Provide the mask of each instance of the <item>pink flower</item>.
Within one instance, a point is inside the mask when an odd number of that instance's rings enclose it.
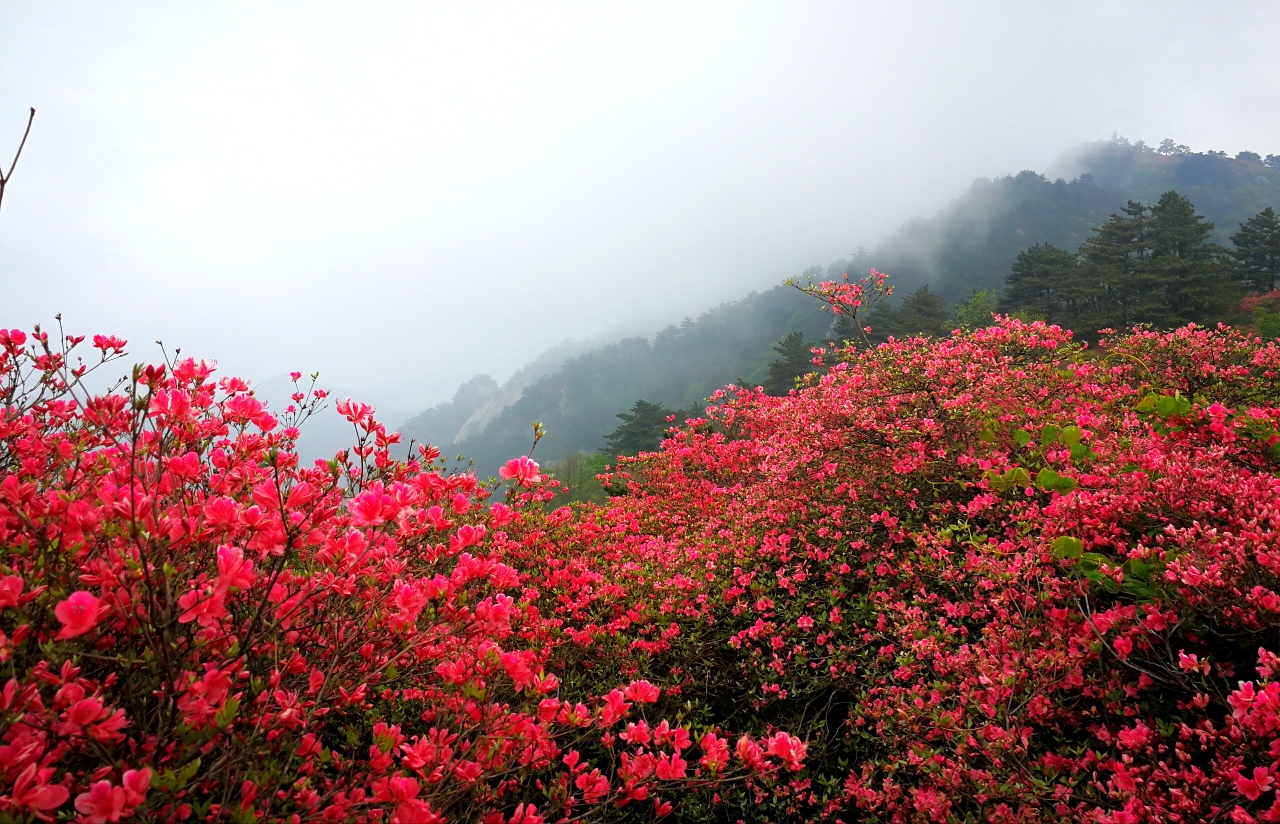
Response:
[[[654,703],[659,699],[661,690],[646,680],[639,680],[633,682],[624,689],[624,696],[628,699],[637,703]]]
[[[61,640],[73,638],[91,631],[97,625],[100,600],[87,591],[78,591],[56,605],[54,611],[57,618],[64,626],[55,638]]]
[[[21,597],[24,587],[24,580],[20,577],[13,574],[0,578],[0,609],[19,606],[21,601]]]
[[[1132,792],[1136,791],[1137,786],[1123,764],[1117,764],[1113,780],[1116,788],[1125,792]]]
[[[736,747],[736,756],[750,769],[755,770],[759,770],[764,767],[763,754],[758,745],[757,745],[747,737],[743,735],[738,741]]]
[[[705,753],[699,763],[713,774],[718,772],[729,759],[728,741],[711,733],[705,733],[699,744]]]
[[[255,574],[253,570],[253,562],[245,560],[243,550],[238,547],[222,545],[217,548],[217,564],[219,576],[216,588],[218,592],[226,592],[232,589],[245,589],[252,585],[255,579]]]
[[[411,799],[401,803],[392,814],[390,824],[442,824],[446,819],[434,811],[429,802],[416,799]]]
[[[503,503],[494,503],[490,509],[490,516],[495,527],[500,527],[508,525],[515,520],[515,512]]]
[[[530,804],[522,804],[517,805],[507,824],[544,824],[545,818],[538,814],[536,805]]]
[[[109,715],[109,711],[105,709],[100,699],[93,697],[86,697],[72,704],[62,713],[62,722],[58,728],[58,736],[70,736],[81,732],[91,724]]]
[[[1273,784],[1273,777],[1267,767],[1256,767],[1253,771],[1253,778],[1247,778],[1243,775],[1236,775],[1236,787],[1238,792],[1246,797],[1251,801],[1257,800],[1261,794],[1269,790]]]
[[[49,767],[38,769],[36,763],[30,763],[16,778],[10,796],[10,804],[21,810],[26,810],[36,813],[37,817],[48,820],[49,816],[41,814],[63,805],[71,795],[63,785],[46,783],[52,776],[55,770]]]
[[[504,480],[514,480],[521,485],[532,485],[540,482],[539,465],[526,455],[521,457],[512,459],[499,469],[499,476]]]
[[[659,759],[655,770],[657,778],[664,780],[676,780],[684,778],[686,774],[687,763],[677,752],[669,755],[663,754]]]
[[[584,800],[588,803],[594,803],[609,793],[610,785],[608,779],[603,776],[598,769],[594,769],[589,773],[581,773],[575,781],[575,786],[583,792]]]
[[[1147,745],[1152,734],[1152,730],[1141,722],[1138,722],[1135,727],[1122,730],[1117,733],[1117,737],[1121,745],[1128,749],[1138,749]]]
[[[626,716],[632,705],[625,701],[625,697],[622,691],[616,689],[604,696],[605,705],[602,709],[602,723],[607,726]]]
[[[794,772],[803,768],[803,761],[807,752],[807,746],[800,739],[783,732],[778,732],[768,739],[767,746],[768,754],[779,758],[788,769]]]
[[[110,781],[104,780],[92,784],[89,791],[78,795],[75,800],[75,809],[83,815],[85,824],[114,824],[124,817],[132,814],[132,809],[138,802],[130,803],[130,796],[134,794],[124,787],[113,786]]]
[[[108,349],[112,353],[122,352],[128,343],[114,336],[106,336],[97,333],[93,337],[93,346],[108,354]]]
[[[1245,716],[1257,697],[1253,682],[1239,682],[1239,688],[1228,696],[1227,701],[1233,711],[1233,717],[1238,720]]]

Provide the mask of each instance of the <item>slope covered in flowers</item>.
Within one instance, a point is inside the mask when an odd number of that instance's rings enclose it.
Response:
[[[584,820],[777,821],[1280,821],[1280,583],[1279,348],[1226,329],[1116,335],[1087,351],[1060,329],[1008,320],[975,332],[828,354],[828,373],[785,398],[729,391],[655,453],[627,461],[613,483],[628,490],[605,506],[556,507],[552,483],[527,456],[510,461],[493,484],[444,469],[433,449],[403,446],[358,403],[337,404],[359,435],[352,450],[306,468],[292,452],[298,428],[324,399],[305,389],[276,417],[239,382],[192,360],[134,368],[130,379],[103,396],[84,391],[81,371],[122,357],[124,343],[98,336],[89,365],[75,360],[83,340],[0,332],[0,817],[16,820],[487,822],[513,824]],[[825,295],[853,314],[868,296],[845,283]]]
[[[95,358],[79,361],[84,338],[52,338],[0,329],[0,819],[86,821],[363,821],[531,824],[645,807],[649,816],[670,812],[670,790],[696,800],[801,769],[802,743],[782,732],[733,739],[655,710],[661,687],[609,671],[570,698],[549,663],[548,629],[524,583],[531,576],[505,561],[544,493],[536,464],[525,456],[507,464],[500,487],[481,486],[472,475],[444,472],[433,449],[419,448],[405,461],[391,457],[399,439],[375,421],[369,408],[346,400],[335,406],[354,426],[357,444],[331,461],[301,467],[294,452],[299,423],[320,406],[322,392],[300,390],[278,419],[235,378],[215,379],[209,365],[191,360],[133,368],[131,377],[105,396],[87,393],[81,378],[123,355],[123,341],[95,336]]]
[[[630,493],[524,543],[518,564],[551,558],[537,579],[541,608],[563,621],[557,660],[646,678],[685,698],[697,720],[745,730],[787,729],[808,744],[807,769],[732,814],[748,820],[1117,821],[1280,820],[1275,791],[1280,764],[1280,533],[1277,432],[1280,349],[1232,331],[1188,328],[1111,337],[1099,351],[1085,351],[1058,328],[1007,320],[991,328],[938,341],[911,340],[848,353],[819,382],[782,399],[739,390],[657,452],[623,464]]]

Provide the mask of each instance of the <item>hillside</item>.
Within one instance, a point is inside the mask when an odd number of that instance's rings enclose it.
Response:
[[[1120,139],[1084,145],[1067,160],[1070,180],[1027,171],[997,179],[981,179],[932,217],[911,220],[871,250],[804,273],[801,279],[876,268],[889,274],[899,296],[926,283],[949,305],[965,300],[974,289],[1000,292],[1019,252],[1039,242],[1074,251],[1096,228],[1131,199],[1152,202],[1170,188],[1185,194],[1214,226],[1213,240],[1224,244],[1242,221],[1269,205],[1280,205],[1280,161],[1190,152],[1172,145],[1164,153]],[[453,400],[422,413],[404,424],[403,433],[474,460],[481,474],[492,473],[503,460],[528,448],[533,420],[543,423],[549,432],[538,448],[543,463],[603,447],[603,436],[619,425],[616,416],[640,398],[683,410],[730,381],[761,384],[775,355],[771,347],[791,332],[801,331],[808,341],[820,341],[830,335],[830,320],[791,288],[779,287],[721,306],[648,338],[631,338],[586,352],[537,377],[519,376],[501,387],[486,378],[465,383]]]
[[[811,300],[792,289],[780,287],[714,308],[698,318],[660,331],[652,340],[635,336],[568,359],[558,370],[521,384],[521,375],[501,388],[482,375],[463,385],[453,399],[412,418],[401,428],[404,435],[437,445],[448,455],[459,453],[474,461],[482,474],[493,472],[503,460],[528,450],[532,435],[531,422],[543,422],[549,432],[538,447],[539,461],[557,460],[579,451],[594,451],[602,445],[602,436],[618,425],[616,415],[641,397],[676,408],[688,408],[729,382],[759,383],[766,375],[774,344],[784,335],[797,330],[813,340],[826,334],[831,318],[816,310]]]
[[[879,244],[869,257],[869,264],[890,274],[900,293],[927,283],[947,301],[962,301],[973,289],[1001,291],[1017,253],[1038,242],[1074,251],[1088,234],[1131,199],[1153,204],[1166,191],[1175,190],[1192,201],[1199,212],[1216,225],[1212,240],[1225,246],[1238,225],[1266,207],[1280,205],[1280,170],[1257,160],[1231,159],[1217,154],[1184,152],[1162,155],[1146,146],[1116,139],[1082,146],[1066,163],[1075,178],[1052,180],[1031,170],[995,180],[977,179],[967,192],[932,217],[912,220]]]

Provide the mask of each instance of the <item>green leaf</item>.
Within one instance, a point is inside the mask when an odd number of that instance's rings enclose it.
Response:
[[[1012,488],[1020,488],[1030,485],[1030,477],[1026,469],[1020,467],[1016,467],[1005,473],[1005,477],[1010,483]]]
[[[151,782],[152,788],[170,792],[181,790],[196,773],[201,765],[201,759],[197,758],[176,772],[170,769],[152,773]]]
[[[1037,473],[1036,480],[1036,486],[1045,491],[1049,491],[1055,488],[1059,479],[1058,473],[1050,467],[1044,467]]]
[[[1155,409],[1156,413],[1164,417],[1168,417],[1174,414],[1177,409],[1177,398],[1170,396],[1161,396],[1155,405]]]
[[[1070,453],[1072,461],[1079,461],[1085,459],[1089,454],[1089,450],[1087,446],[1078,442],[1076,445],[1071,446]]]
[[[1147,563],[1138,559],[1129,559],[1121,566],[1126,579],[1133,578],[1142,581],[1148,580],[1153,565]]]
[[[198,757],[179,770],[178,775],[180,782],[184,785],[197,773],[201,765],[201,759]]]
[[[1083,552],[1083,544],[1079,539],[1068,536],[1062,536],[1055,539],[1051,545],[1051,551],[1056,557],[1068,559],[1079,558]]]
[[[1020,448],[1026,447],[1031,441],[1033,436],[1027,430],[1019,430],[1015,435],[1015,440]]]
[[[1107,557],[1097,553],[1090,552],[1086,552],[1079,556],[1077,563],[1078,567],[1082,570],[1088,572],[1096,571],[1102,564],[1111,561]]]
[[[231,723],[237,715],[240,704],[239,700],[233,697],[227,699],[222,708],[217,711],[215,718],[215,724],[220,729],[226,729]]]
[[[988,482],[991,488],[998,492],[1005,492],[1011,487],[1011,483],[999,474],[992,470],[987,470],[983,476]]]
[[[983,429],[979,435],[979,441],[987,443],[994,443],[996,439],[993,431],[989,429]]]
[[[1059,476],[1054,487],[1055,491],[1065,494],[1074,490],[1077,486],[1077,481],[1072,477]]]
[[[1080,443],[1082,432],[1078,426],[1071,425],[1064,428],[1059,435],[1059,440],[1065,445],[1069,447],[1073,447]]]
[[[1058,437],[1060,430],[1056,425],[1048,424],[1042,431],[1040,444],[1042,448],[1046,448],[1053,444]]]

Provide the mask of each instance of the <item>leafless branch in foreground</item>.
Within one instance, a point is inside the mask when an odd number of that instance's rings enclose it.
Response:
[[[34,107],[31,107],[28,122],[21,141],[16,153],[7,173],[3,172],[0,168],[0,205],[2,205],[6,185],[12,177],[13,173],[30,132],[36,111]]]

